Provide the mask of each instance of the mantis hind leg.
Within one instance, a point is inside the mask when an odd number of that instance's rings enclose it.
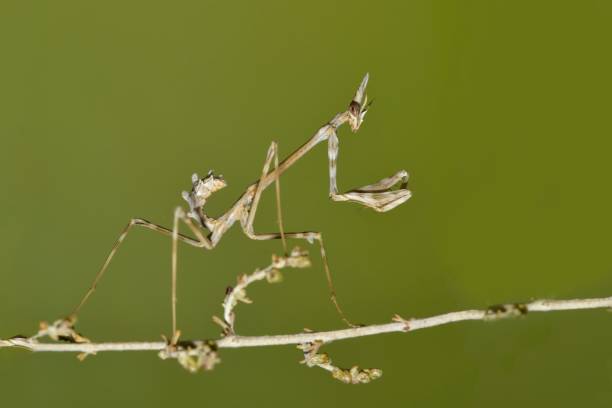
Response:
[[[175,211],[175,218],[173,229],[169,229],[142,219],[137,218],[130,220],[115,242],[104,263],[98,272],[89,288],[77,306],[74,308],[67,321],[74,322],[79,312],[91,296],[95,291],[101,279],[104,275],[119,248],[133,227],[140,226],[161,234],[172,237],[172,313],[173,341],[177,338],[176,321],[176,286],[177,242],[181,241],[195,247],[210,249],[214,248],[209,239],[203,235],[201,231],[194,225],[192,221],[185,216],[183,210],[179,208]],[[178,233],[178,221],[179,219],[184,221],[197,238],[194,238]]]

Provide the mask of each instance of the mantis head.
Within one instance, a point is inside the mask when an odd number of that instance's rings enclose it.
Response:
[[[369,78],[369,74],[366,74],[363,79],[354,97],[349,106],[348,111],[349,116],[348,117],[349,126],[353,132],[357,131],[361,125],[363,121],[371,102],[368,105],[368,99],[365,91]]]

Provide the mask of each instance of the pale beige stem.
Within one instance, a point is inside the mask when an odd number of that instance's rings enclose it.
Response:
[[[538,300],[523,304],[513,304],[493,306],[484,310],[470,310],[447,313],[426,318],[401,320],[390,323],[331,331],[264,336],[229,336],[219,339],[216,343],[218,348],[233,348],[275,346],[309,343],[319,341],[326,343],[348,339],[394,332],[404,332],[444,325],[451,323],[472,320],[495,320],[531,312],[544,312],[606,308],[612,310],[612,297],[600,298],[561,300]],[[21,337],[0,340],[0,348],[20,347],[36,352],[74,352],[91,354],[104,351],[159,351],[167,347],[166,342],[121,342],[99,343],[42,343],[32,339]]]

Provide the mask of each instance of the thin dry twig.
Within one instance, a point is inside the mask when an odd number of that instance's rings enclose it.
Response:
[[[527,303],[497,305],[481,310],[468,310],[447,313],[425,318],[417,318],[374,325],[330,331],[262,336],[244,336],[230,335],[215,341],[216,348],[236,348],[293,345],[317,342],[329,343],[342,340],[387,333],[413,331],[458,322],[472,320],[496,320],[534,312],[545,312],[592,309],[612,309],[612,297],[602,298],[574,299],[570,300],[538,300]],[[0,341],[0,348],[20,347],[35,352],[64,352],[95,353],[107,351],[160,351],[166,348],[167,342],[119,342],[91,343],[44,343],[32,338],[20,336]]]

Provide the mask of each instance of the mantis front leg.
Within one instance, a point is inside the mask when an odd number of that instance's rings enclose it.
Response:
[[[391,177],[385,178],[376,183],[364,186],[360,188],[354,189],[342,194],[338,194],[337,183],[337,161],[339,149],[339,141],[335,131],[331,131],[328,140],[329,175],[330,177],[330,198],[334,201],[349,201],[358,203],[371,208],[378,212],[385,212],[394,208],[408,200],[411,196],[411,192],[407,188],[408,174],[405,170],[401,170]],[[393,190],[393,187],[401,182],[399,189]]]

